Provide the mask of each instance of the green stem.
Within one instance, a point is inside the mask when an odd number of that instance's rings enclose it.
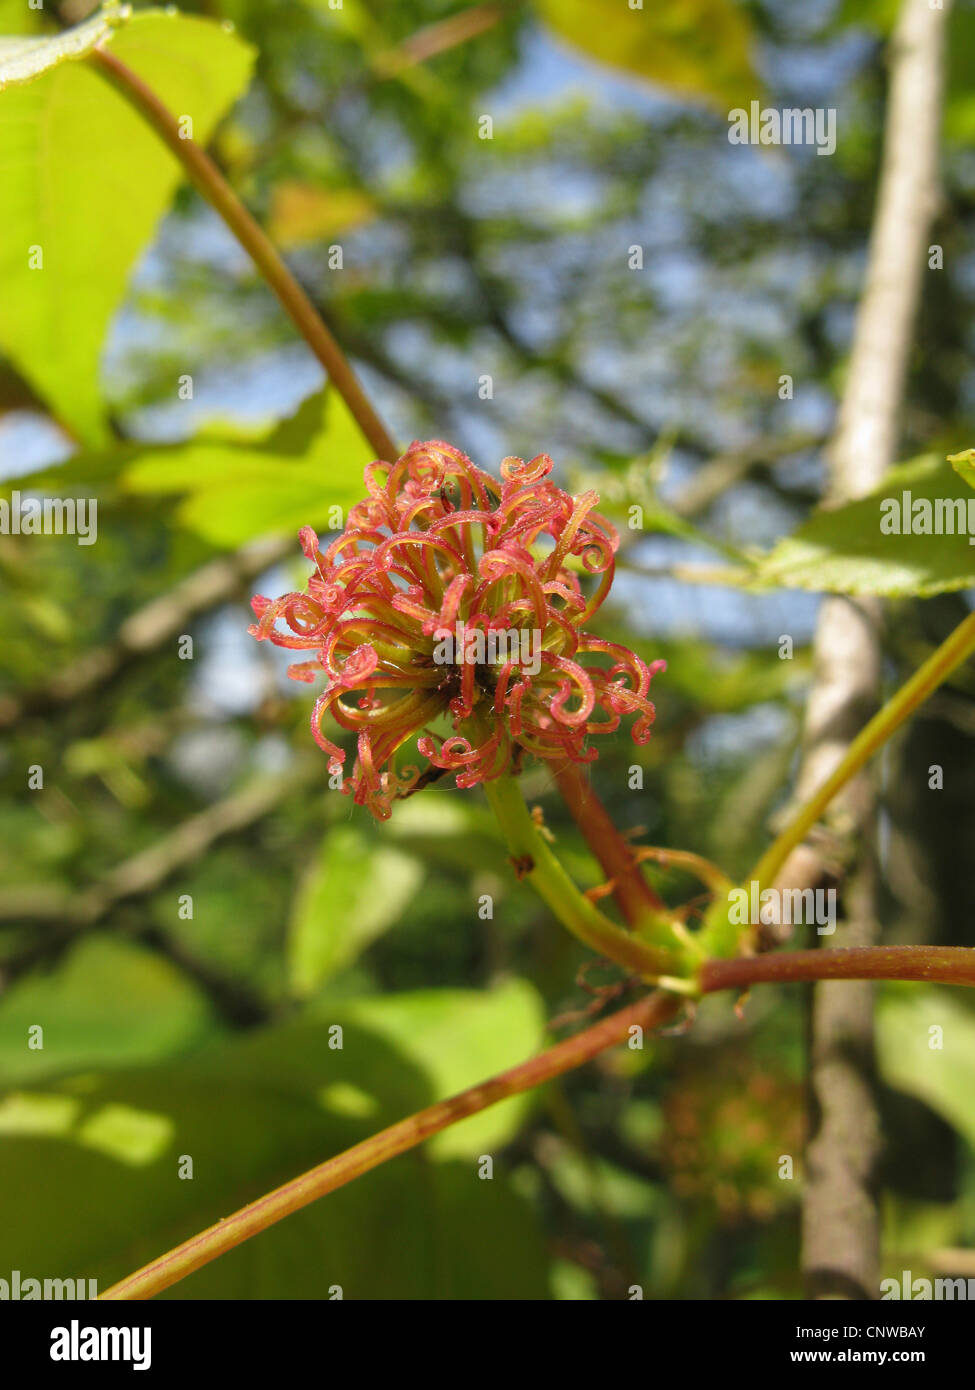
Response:
[[[589,1061],[602,1052],[631,1038],[633,1027],[648,1032],[661,1026],[680,1009],[682,1002],[678,995],[655,992],[523,1063],[397,1123],[269,1193],[181,1244],[108,1289],[100,1297],[106,1300],[146,1300],[294,1212],[426,1140],[434,1134],[506,1098],[534,1088]]]
[[[745,880],[767,886],[773,883],[789,855],[802,841],[836,794],[864,765],[926,698],[963,662],[975,651],[975,613],[963,620],[947,639],[868,723],[850,745],[844,757],[831,775],[805,804],[768,849]]]
[[[106,47],[97,47],[87,59],[144,118],[183,166],[196,189],[214,207],[249,255],[327,373],[371,447],[387,462],[396,459],[399,450],[370,402],[340,346],[262,229],[237,197],[207,153],[191,139],[182,139],[176,119],[144,81]]]
[[[528,880],[566,928],[592,949],[649,979],[677,973],[676,939],[651,946],[642,938],[619,927],[603,914],[576,887],[533,821],[515,779],[505,776],[483,784],[488,800],[502,829],[518,876]]]
[[[728,989],[746,990],[756,983],[791,983],[829,979],[862,980],[897,980],[975,986],[975,947],[909,946],[883,946],[826,950],[818,949],[709,960],[700,967],[698,979],[702,994]]]

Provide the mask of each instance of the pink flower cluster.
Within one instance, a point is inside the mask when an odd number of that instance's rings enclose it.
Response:
[[[662,661],[647,665],[628,649],[584,631],[612,585],[618,537],[612,525],[593,510],[599,499],[592,491],[575,498],[550,482],[551,458],[504,459],[499,482],[446,442],[415,442],[396,463],[374,462],[364,472],[368,497],[351,510],[346,530],[323,551],[310,526],[299,533],[303,552],[315,565],[306,591],[252,600],[257,620],[249,632],[283,647],[315,651],[314,658],[288,668],[292,678],[310,681],[323,669],[328,683],[313,708],[312,731],[335,771],[345,762],[345,751],[321,732],[326,712],[342,729],[357,732],[357,761],[345,788],[382,820],[390,815],[392,798],[406,794],[421,775],[416,767],[396,772],[393,754],[416,734],[418,751],[436,768],[456,772],[458,787],[501,777],[519,749],[545,760],[589,762],[598,755],[586,742],[591,735],[616,731],[623,716],[636,716],[631,735],[639,744],[649,739],[655,712],[647,690]],[[512,643],[499,661],[437,660],[438,643],[460,625],[467,632],[526,634],[532,642]],[[443,715],[452,722],[454,733],[442,739],[427,727]],[[585,575],[599,577],[589,596],[579,579]]]

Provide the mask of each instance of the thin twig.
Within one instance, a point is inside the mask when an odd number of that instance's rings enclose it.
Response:
[[[744,991],[759,983],[789,983],[830,980],[894,980],[952,984],[975,987],[975,948],[909,945],[854,948],[803,950],[705,961],[697,977],[703,994],[732,989]]]
[[[337,342],[265,233],[231,188],[207,153],[191,139],[182,139],[176,118],[146,83],[106,47],[97,47],[87,59],[141,115],[183,166],[197,190],[213,206],[250,256],[329,376],[331,382],[342,397],[371,447],[384,459],[393,461],[399,452]]]

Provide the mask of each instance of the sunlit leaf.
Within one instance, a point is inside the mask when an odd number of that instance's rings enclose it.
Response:
[[[330,1046],[330,1023],[288,1025],[236,1041],[186,1061],[103,1076],[85,1076],[21,1098],[0,1148],[0,1184],[18,1200],[8,1204],[0,1230],[0,1264],[5,1269],[62,1271],[106,1285],[253,1198],[433,1100],[429,1083],[408,1054],[370,1030],[345,1020],[341,1049]],[[471,1163],[431,1163],[428,1152],[414,1152],[348,1185],[219,1259],[169,1291],[173,1298],[326,1298],[339,1286],[345,1298],[541,1298],[548,1292],[544,1250],[529,1206],[513,1195],[501,1170],[491,1182],[479,1182]],[[328,1104],[337,1084],[367,1099],[368,1113]]]
[[[975,99],[972,92],[971,75],[975,54],[975,14],[968,5],[953,6],[948,22],[948,32],[945,51],[944,110],[943,127],[946,140],[970,145],[975,139]]]
[[[543,21],[557,34],[599,61],[635,74],[674,91],[725,105],[740,105],[760,94],[750,57],[751,31],[745,11],[731,0],[679,0],[665,5],[648,0],[641,9],[632,9],[622,0],[536,0],[536,7]]]
[[[25,36],[13,38],[0,38],[0,91],[11,85],[28,82],[64,62],[85,57],[102,40],[112,33],[113,29],[131,17],[131,8],[106,7],[76,27],[51,36]]]
[[[46,27],[44,11],[30,8],[23,0],[0,0],[0,33],[6,36],[13,36],[37,38],[44,36]]]
[[[890,1085],[925,1102],[962,1134],[975,1147],[975,1112],[970,1101],[975,1091],[975,1015],[960,997],[944,989],[914,985],[907,989],[887,989],[878,1009],[878,1054],[883,1077]]]
[[[234,547],[263,534],[294,532],[303,525],[326,526],[332,508],[347,509],[364,496],[363,468],[374,456],[342,400],[333,392],[322,392],[305,404],[291,422],[286,422],[259,446],[234,440],[197,439],[171,448],[147,450],[133,459],[122,476],[123,487],[136,494],[185,493],[176,512],[180,523],[214,545]],[[317,419],[317,431],[309,435],[310,415]]]
[[[975,507],[967,500],[972,496],[958,472],[950,470],[940,456],[929,456],[890,470],[881,486],[867,497],[841,507],[819,510],[796,532],[779,543],[757,566],[756,577],[760,584],[818,591],[891,597],[923,596],[975,586],[975,525],[968,534],[968,515],[975,517]],[[887,533],[880,527],[888,525],[940,527],[942,534]]]
[[[287,180],[276,184],[273,190],[268,230],[275,243],[285,250],[351,229],[371,220],[376,216],[376,204],[367,194],[356,188],[326,188],[294,180]]]
[[[431,1077],[437,1099],[443,1099],[529,1057],[543,1044],[544,1014],[539,995],[526,980],[510,980],[489,992],[441,989],[354,1000],[340,1011],[396,1045]],[[506,1100],[440,1133],[430,1143],[432,1153],[473,1158],[510,1141],[534,1100],[530,1094]],[[458,921],[458,930],[471,929],[462,921]]]
[[[975,488],[975,449],[971,449],[949,456],[949,461],[956,472],[970,487]]]
[[[72,1068],[151,1061],[199,1041],[216,1027],[210,1007],[202,993],[160,955],[128,942],[97,934],[79,943],[54,973],[29,977],[7,989],[0,1000],[0,1085],[23,1084]],[[28,1047],[29,1029],[37,1024],[43,1028],[43,1048]]]
[[[851,26],[866,28],[887,37],[894,27],[901,9],[901,0],[842,0],[834,22],[840,27]]]
[[[97,15],[74,34],[42,41],[56,47],[20,51],[19,65],[33,64],[42,76],[23,85],[9,85],[0,95],[0,173],[4,190],[0,242],[0,278],[4,284],[0,345],[61,421],[89,444],[107,438],[99,392],[99,359],[109,322],[122,300],[133,266],[150,239],[183,176],[179,165],[144,121],[92,66],[62,59],[86,51],[104,31],[107,20]],[[175,115],[192,117],[194,140],[205,143],[219,119],[248,84],[254,51],[238,37],[208,20],[150,10],[111,32],[111,52],[145,80]],[[65,54],[66,41],[79,51]]]
[[[420,887],[424,869],[416,858],[348,826],[339,826],[327,832],[319,857],[302,885],[293,909],[288,946],[289,974],[293,990],[299,994],[309,993],[340,968],[350,963],[366,946],[391,926]]]

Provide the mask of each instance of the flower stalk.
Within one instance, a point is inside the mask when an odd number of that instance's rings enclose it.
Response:
[[[529,881],[559,920],[571,933],[598,953],[620,964],[649,980],[683,974],[679,950],[682,946],[664,917],[645,917],[639,931],[630,932],[619,927],[603,914],[575,885],[532,819],[515,779],[505,777],[485,784],[485,793],[505,836],[511,858],[519,878]]]

